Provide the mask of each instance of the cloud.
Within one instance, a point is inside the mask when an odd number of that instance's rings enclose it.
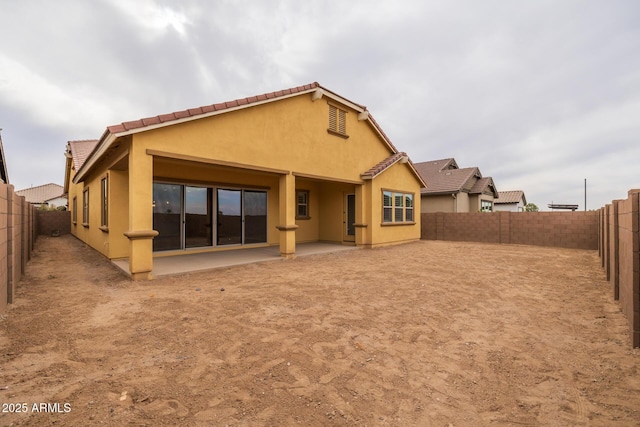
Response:
[[[125,0],[109,0],[121,13],[135,23],[140,28],[140,37],[151,39],[155,37],[163,35],[169,30],[174,30],[182,38],[187,38],[188,34],[188,26],[191,25],[191,20],[182,11],[176,10],[168,6],[162,5],[153,0],[137,0],[133,2]]]
[[[499,190],[521,189],[541,200],[572,198],[585,177],[617,194],[625,187],[639,186],[631,159],[638,156],[636,137],[640,130],[637,120],[640,100],[640,6],[634,1],[569,1],[504,2],[499,0],[447,2],[403,1],[401,5],[392,2],[317,0],[303,1],[276,0],[267,2],[227,1],[104,0],[89,2],[62,0],[55,2],[8,2],[3,7],[2,40],[12,40],[0,48],[0,126],[5,127],[5,150],[14,153],[12,143],[56,157],[67,139],[99,137],[107,124],[268,92],[317,81],[355,102],[366,105],[395,144],[417,161],[455,156],[461,166],[479,166],[484,175],[493,176]],[[32,180],[18,168],[15,179]],[[59,172],[52,167],[49,172],[58,181]],[[599,201],[608,202],[603,188]],[[51,141],[42,141],[48,128]]]
[[[0,68],[2,72],[2,79],[0,85],[0,92],[2,99],[2,104],[12,106],[42,125],[54,128],[80,128],[95,132],[96,128],[99,124],[102,117],[109,116],[111,107],[92,101],[94,99],[91,88],[83,85],[69,86],[60,86],[43,76],[15,61],[0,54]]]

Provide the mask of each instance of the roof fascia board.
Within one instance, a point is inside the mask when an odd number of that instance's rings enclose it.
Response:
[[[348,107],[360,113],[366,111],[366,108],[363,109],[363,107],[353,103],[345,99],[326,90],[323,91],[323,96],[325,96],[328,98],[332,99],[332,100]],[[313,91],[315,90],[311,90],[309,91]]]
[[[422,195],[427,196],[431,196],[452,195],[456,195],[462,193],[462,191],[450,191],[452,190],[444,191],[431,191],[427,189],[426,190],[421,192]]]
[[[387,170],[389,169],[404,158],[404,156],[398,158],[374,175],[370,176],[366,176],[360,177],[364,180],[372,180],[383,173]]]
[[[409,167],[411,171],[421,185],[421,189],[423,188],[427,188],[426,182],[418,172],[409,158],[406,154],[404,156],[400,157],[386,167],[375,175],[371,176],[366,176],[360,177],[364,180],[372,180],[374,179],[398,163],[405,164]]]
[[[182,118],[137,128],[113,134],[107,129],[96,147],[86,160],[81,168],[74,177],[73,182],[76,184],[84,179],[89,171],[100,157],[104,154],[117,138],[157,129],[172,125],[179,124],[210,117],[243,109],[307,94],[314,94],[318,89],[322,89],[322,96],[325,96],[360,113],[367,111],[366,109],[327,90],[321,86],[290,94],[284,95],[264,100],[227,108],[220,110]],[[390,142],[373,121],[370,115],[367,115],[367,120],[376,132],[389,148],[393,154],[398,153]],[[422,183],[425,184],[415,168],[410,167]]]
[[[82,166],[77,172],[73,179],[73,183],[77,184],[83,180],[91,168],[96,162],[108,149],[118,137],[118,134],[111,134],[107,129],[94,149],[89,155]]]
[[[314,88],[292,94],[284,95],[260,101],[253,102],[233,107],[229,107],[224,109],[177,119],[133,129],[115,134],[118,137],[126,136],[142,132],[144,132],[168,126],[206,118],[213,116],[227,113],[265,104],[272,102],[286,99],[314,92],[317,89]]]
[[[409,160],[406,164],[408,165],[416,178],[417,178],[421,185],[421,188],[428,188],[428,186],[426,182],[419,172],[418,172],[413,163]]]

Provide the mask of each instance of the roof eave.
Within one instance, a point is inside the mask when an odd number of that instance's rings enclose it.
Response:
[[[366,120],[388,147],[394,155],[399,152],[365,107],[352,102],[315,83],[310,88],[293,93],[286,94],[209,112],[165,121],[112,133],[110,129],[118,125],[107,127],[96,146],[88,156],[86,160],[72,181],[76,184],[82,181],[98,160],[110,147],[116,139],[126,136],[201,119],[286,99],[307,94],[314,94],[313,100],[321,99],[323,95],[360,113],[366,113],[358,120]],[[409,161],[410,167],[417,179],[425,188],[426,184],[411,162]],[[126,128],[125,124],[121,126]]]
[[[77,184],[83,180],[96,162],[109,148],[118,137],[122,135],[118,134],[114,134],[110,133],[109,129],[106,129],[99,141],[89,155],[74,177],[73,183]]]
[[[323,88],[319,86],[298,92],[279,96],[223,109],[163,122],[125,130],[126,131],[112,133],[108,127],[103,134],[95,148],[89,155],[87,159],[74,178],[73,183],[81,182],[100,156],[104,154],[114,141],[118,138],[165,127],[210,117],[272,102],[306,94],[311,93]],[[363,111],[361,106],[358,106],[345,99],[341,98],[325,89],[322,94],[336,100],[336,101],[354,108],[359,111]]]

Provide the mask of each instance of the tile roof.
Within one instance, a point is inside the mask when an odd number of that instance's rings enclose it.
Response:
[[[493,201],[497,204],[503,204],[518,203],[522,200],[526,205],[526,199],[524,195],[524,192],[520,190],[514,191],[502,191],[498,192],[499,197]]]
[[[475,182],[473,186],[470,190],[470,194],[480,194],[484,193],[488,188],[493,194],[495,198],[497,195],[497,191],[494,183],[492,177],[482,177]]]
[[[63,196],[63,187],[60,185],[52,183],[47,184],[16,191],[15,193],[20,196],[24,196],[26,200],[31,203],[35,203],[39,204],[44,203],[50,200]]]
[[[337,95],[323,87],[317,82],[282,90],[244,98],[240,98],[235,100],[208,105],[145,118],[137,120],[125,122],[107,127],[108,131],[113,134],[125,132],[150,126],[163,124],[164,123],[207,114],[263,102],[315,89],[322,89],[327,92]],[[367,107],[348,101],[364,110]]]
[[[415,163],[414,167],[423,178],[428,187],[420,192],[423,194],[447,194],[459,192],[465,190],[469,192],[475,183],[476,179],[481,178],[481,173],[477,167],[458,169],[454,159],[444,159],[440,160]],[[447,167],[452,167],[452,169],[447,169]]]
[[[403,152],[399,152],[392,155],[388,157],[371,168],[365,172],[360,175],[364,179],[371,179],[375,177],[391,166],[399,161],[404,157],[407,157],[407,154]]]
[[[459,169],[459,168],[454,158],[445,158],[447,159],[433,160],[425,162],[421,162],[420,164],[424,164],[423,169],[427,169],[432,172],[440,172],[446,169]]]
[[[9,184],[6,161],[5,157],[4,152],[1,133],[0,134],[0,181],[6,184]],[[1,127],[0,129],[0,133],[2,131]]]
[[[74,141],[69,141],[68,143],[74,164],[75,170],[79,170],[82,166],[91,153],[98,143],[98,140],[78,140]]]
[[[262,104],[298,94],[309,93],[319,89],[328,96],[351,105],[368,113],[367,119],[389,147],[392,153],[398,153],[398,150],[373,117],[367,110],[365,106],[353,102],[324,87],[317,82],[287,89],[210,105],[173,112],[108,126],[101,137],[87,155],[78,157],[78,162],[74,161],[78,173],[73,180],[82,179],[87,172],[92,166],[93,162],[94,148],[97,156],[104,152],[103,145],[109,145],[113,137],[121,136],[125,133],[132,133],[143,131],[149,127],[169,126],[173,122],[199,118],[237,109]],[[86,170],[80,170],[87,159],[92,159],[86,166]]]

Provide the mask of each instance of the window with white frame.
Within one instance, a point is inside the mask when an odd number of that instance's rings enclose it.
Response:
[[[296,212],[296,219],[309,219],[309,190],[296,190],[296,201],[297,205]]]
[[[89,188],[86,188],[83,192],[83,224],[88,226],[89,222]]]
[[[108,181],[107,177],[103,177],[101,181],[101,227],[108,227]]]
[[[388,223],[393,221],[393,193],[388,191],[383,191],[383,222]]]
[[[405,194],[405,221],[408,222],[413,222],[414,220],[413,198],[413,194]]]
[[[481,200],[481,212],[492,212],[493,210],[493,204],[491,201],[487,200]]]
[[[395,193],[394,196],[394,222],[403,222],[404,220],[404,194],[400,193]]]
[[[389,191],[384,190],[383,193],[383,223],[410,223],[414,222],[414,211],[413,200],[414,195],[410,193],[405,193]]]
[[[72,202],[72,220],[75,225],[77,222],[77,198],[78,197],[74,196]]]

